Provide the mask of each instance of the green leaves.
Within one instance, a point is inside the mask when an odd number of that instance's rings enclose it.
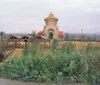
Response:
[[[92,49],[89,47],[88,46],[88,52],[86,52],[87,50],[79,50],[75,48],[69,44],[66,45],[62,48],[58,48],[55,43],[54,45],[53,43],[53,50],[52,52],[51,49],[47,49],[49,50],[45,52],[39,49],[39,47],[36,47],[38,46],[34,44],[30,46],[25,48],[26,49],[28,53],[24,54],[21,57],[8,60],[7,59],[4,63],[0,64],[0,76],[6,78],[10,79],[14,79],[24,81],[28,81],[45,82],[55,82],[59,84],[64,82],[65,81],[69,83],[70,82],[74,82],[91,83],[100,83],[100,48],[97,49],[92,47]],[[52,53],[54,51],[53,55]]]

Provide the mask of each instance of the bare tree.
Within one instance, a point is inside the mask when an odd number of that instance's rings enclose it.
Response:
[[[68,40],[68,35],[69,37],[68,33],[65,33],[65,40]]]
[[[85,34],[81,34],[80,37],[79,41],[80,40],[85,40]]]
[[[1,42],[3,42],[3,37],[5,33],[5,32],[2,31],[0,32]]]
[[[94,39],[94,42],[97,38],[97,35],[95,33],[93,41]]]

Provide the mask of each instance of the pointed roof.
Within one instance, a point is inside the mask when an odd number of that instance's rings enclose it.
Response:
[[[51,13],[44,19],[54,18],[55,19],[59,19],[52,13]]]

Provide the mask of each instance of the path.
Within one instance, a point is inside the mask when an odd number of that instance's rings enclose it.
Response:
[[[21,82],[13,80],[9,80],[0,78],[0,85],[59,85],[57,84],[49,84],[43,83],[41,84],[32,82],[28,83],[29,82],[24,83],[26,82]],[[89,85],[87,84],[58,84],[61,85]]]
[[[9,58],[20,57],[22,54],[22,50],[24,49],[17,48],[13,51],[15,52],[11,52],[13,53],[9,56],[7,57]]]

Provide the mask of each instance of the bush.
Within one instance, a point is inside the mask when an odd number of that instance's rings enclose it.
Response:
[[[23,81],[28,81],[45,82],[51,82],[62,83],[66,82],[69,83],[76,82],[87,83],[91,83],[95,84],[100,83],[100,56],[99,58],[100,53],[100,49],[97,49],[92,47],[90,48],[88,46],[88,53],[87,51],[86,53],[87,49],[81,50],[76,49],[73,45],[65,44],[67,45],[62,48],[59,48],[55,49],[55,51],[53,55],[51,49],[47,51],[46,52],[40,49],[39,48],[38,46],[33,44],[33,45],[28,47],[28,54],[26,55],[21,56],[21,57],[8,60],[7,59],[4,63],[0,64],[0,76],[4,78],[13,79]],[[91,49],[92,48],[92,51]]]

